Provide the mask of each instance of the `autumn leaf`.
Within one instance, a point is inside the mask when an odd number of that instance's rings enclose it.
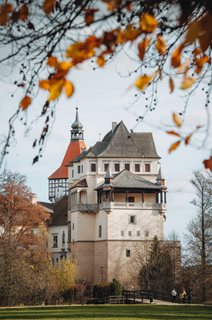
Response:
[[[50,81],[48,80],[40,80],[39,83],[39,87],[45,90],[49,90],[50,88]]]
[[[142,31],[147,33],[151,33],[155,31],[156,28],[158,23],[154,16],[147,13],[144,13],[141,17],[140,22],[140,26]]]
[[[120,44],[122,44],[126,42],[127,41],[132,41],[134,40],[140,35],[141,31],[141,30],[135,28],[133,25],[129,24],[128,24],[125,30],[119,30],[118,36],[117,38],[117,42]]]
[[[207,11],[207,12],[199,21],[200,26],[200,30],[199,37],[198,37],[201,49],[204,53],[210,46],[211,48],[212,36],[212,15],[210,11]]]
[[[190,134],[185,138],[184,142],[185,140],[185,145],[188,145],[190,141],[192,134]]]
[[[31,103],[31,98],[30,97],[26,95],[22,100],[20,103],[20,106],[22,109],[23,110],[27,109]]]
[[[140,90],[142,91],[144,89],[148,86],[153,79],[155,75],[155,72],[153,75],[149,76],[148,77],[145,73],[144,75],[139,77],[135,82],[135,86]]]
[[[93,23],[94,21],[94,15],[96,11],[97,13],[98,9],[94,9],[90,8],[91,9],[86,9],[85,14],[85,21],[86,25],[89,25]]]
[[[195,63],[196,67],[195,71],[198,75],[200,73],[205,63],[210,62],[210,58],[206,55],[202,56],[201,58],[197,58],[195,59]]]
[[[67,97],[71,97],[73,95],[74,91],[74,87],[72,83],[70,81],[66,80],[65,79],[64,90]]]
[[[61,94],[64,83],[64,79],[60,79],[62,80],[55,81],[50,87],[50,93],[48,99],[48,101],[56,100]]]
[[[173,131],[168,131],[165,133],[172,135],[174,135],[180,137],[180,136],[177,132]]]
[[[138,54],[141,60],[143,60],[146,50],[148,47],[151,40],[151,38],[144,38],[138,45],[138,49],[139,53]]]
[[[170,92],[171,94],[174,90],[174,82],[172,78],[170,76],[169,81]]]
[[[184,47],[184,43],[183,43],[179,46],[178,46],[172,54],[171,57],[171,65],[175,68],[179,67],[181,64],[181,57],[182,51]]]
[[[48,56],[48,60],[47,64],[51,67],[57,68],[58,64],[57,58],[53,56],[50,56],[49,58]]]
[[[28,18],[28,7],[25,3],[24,6],[23,4],[19,11],[19,19],[23,21],[27,20]]]
[[[56,0],[45,0],[43,4],[43,11],[48,15],[53,11],[55,6]]]
[[[172,117],[173,121],[177,127],[181,127],[182,123],[182,119],[174,112],[173,111]]]
[[[209,159],[205,159],[203,162],[204,166],[206,169],[210,169],[212,172],[212,155]]]
[[[0,25],[4,26],[5,25],[6,25],[8,21],[9,15],[13,10],[13,6],[12,5],[8,3],[8,4],[1,5],[0,8]]]
[[[73,65],[73,63],[71,62],[65,61],[63,61],[59,63],[57,67],[59,70],[68,71]]]
[[[186,35],[185,42],[186,44],[190,44],[194,42],[198,37],[200,31],[201,25],[200,27],[199,21],[195,21],[189,25],[188,31]]]
[[[177,141],[170,146],[168,150],[168,153],[170,153],[177,149],[179,146],[181,142],[181,140],[179,140]]]
[[[188,89],[195,83],[196,79],[196,78],[189,77],[185,77],[181,84],[180,88],[184,90]]]
[[[101,67],[103,67],[105,64],[105,58],[103,56],[99,56],[98,58],[97,56],[96,63]]]
[[[163,37],[164,36],[158,35],[157,37],[156,44],[156,48],[159,53],[159,54],[164,55],[165,55],[166,51],[166,43]]]

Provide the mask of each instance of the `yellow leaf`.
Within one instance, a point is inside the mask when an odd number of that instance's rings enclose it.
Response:
[[[49,90],[50,88],[50,84],[49,80],[40,80],[39,83],[39,87],[45,90]]]
[[[144,13],[141,18],[140,21],[140,26],[142,31],[147,33],[151,33],[155,31],[156,28],[158,23],[154,16],[147,13]]]
[[[174,82],[172,78],[170,76],[169,81],[170,92],[171,94],[174,90]]]
[[[44,12],[48,15],[54,10],[56,0],[45,0],[43,4],[43,8]]]
[[[23,110],[27,109],[31,103],[31,98],[30,97],[26,95],[22,100],[20,103],[20,106],[22,109]]]
[[[196,79],[197,78],[187,77],[186,77],[181,84],[180,88],[184,90],[188,89],[195,83]]]
[[[57,58],[56,57],[50,56],[48,59],[48,60],[47,64],[51,67],[57,68],[58,64]]]
[[[172,115],[173,122],[174,122],[177,127],[181,127],[182,123],[182,119],[174,112]]]
[[[73,65],[73,63],[71,62],[65,61],[63,61],[58,64],[58,68],[59,70],[68,71]]]
[[[181,64],[181,57],[182,51],[184,47],[184,43],[183,43],[179,46],[178,46],[172,54],[171,59],[171,65],[175,68],[180,66]]]
[[[168,152],[169,153],[170,153],[178,148],[181,142],[181,140],[179,140],[177,141],[170,146]]]
[[[139,78],[138,77],[135,83],[135,85],[138,89],[142,91],[144,89],[148,86],[154,77],[155,76],[155,72],[153,75],[149,76],[148,77],[145,73],[142,77],[141,75]]]
[[[151,38],[144,38],[143,41],[142,41],[138,44],[138,48],[139,54],[138,54],[141,60],[143,60],[147,47],[148,47],[151,40]]]
[[[50,90],[48,101],[56,100],[60,95],[64,84],[64,79],[60,79],[62,80],[55,81],[53,85],[51,85]]]
[[[101,67],[103,67],[105,64],[105,58],[103,56],[99,56],[98,58],[97,56],[96,63]]]
[[[166,43],[163,37],[164,36],[158,35],[157,38],[156,44],[156,48],[159,53],[159,54],[164,55],[165,55],[166,51]]]
[[[65,79],[64,90],[67,97],[71,97],[73,95],[74,91],[74,87],[72,83],[70,81],[66,80]]]

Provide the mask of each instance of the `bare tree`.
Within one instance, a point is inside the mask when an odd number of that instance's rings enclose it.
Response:
[[[201,292],[201,298],[204,303],[207,298],[207,290],[206,290],[211,283],[211,277],[210,272],[212,260],[212,174],[208,171],[194,171],[194,177],[191,182],[195,189],[196,198],[192,202],[197,209],[197,213],[195,217],[190,221],[187,227],[187,233],[185,234],[186,246],[185,250],[186,256],[186,261],[187,265],[192,266],[196,266],[196,270],[199,269],[198,275],[200,284]]]

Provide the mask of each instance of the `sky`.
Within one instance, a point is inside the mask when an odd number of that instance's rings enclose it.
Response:
[[[3,164],[1,171],[5,168],[21,173],[27,177],[27,182],[40,201],[48,201],[48,176],[59,167],[69,142],[71,125],[75,119],[75,107],[79,107],[79,116],[84,128],[84,135],[87,147],[91,146],[108,132],[111,128],[112,122],[123,120],[129,130],[133,128],[138,132],[153,132],[156,148],[161,158],[161,166],[168,190],[167,203],[167,219],[164,227],[166,237],[174,230],[182,238],[186,230],[186,226],[195,213],[195,207],[190,203],[194,196],[194,190],[190,182],[194,170],[203,169],[202,161],[210,156],[209,141],[206,147],[202,149],[198,148],[198,140],[202,139],[201,133],[192,140],[192,146],[182,146],[172,153],[168,155],[168,147],[178,138],[166,134],[166,130],[173,130],[172,111],[179,112],[183,111],[184,101],[179,90],[170,94],[166,78],[159,86],[157,106],[155,110],[147,114],[143,122],[138,124],[136,118],[145,111],[145,95],[138,100],[135,96],[136,92],[130,88],[138,75],[133,74],[129,78],[127,75],[132,66],[125,56],[121,56],[112,63],[108,64],[105,68],[94,70],[91,63],[85,63],[75,71],[71,73],[69,79],[74,82],[76,89],[74,96],[69,99],[62,96],[56,107],[56,116],[54,124],[44,149],[43,156],[36,164],[32,166],[32,160],[35,155],[32,144],[41,131],[41,122],[35,121],[30,131],[26,134],[24,126],[18,122],[16,126],[16,142],[11,146],[10,151]],[[0,68],[0,138],[8,131],[8,118],[15,110],[24,93],[11,84],[16,70],[9,72],[7,68]],[[204,109],[204,95],[200,92],[196,92],[186,112],[185,131],[189,132],[199,125],[204,124],[206,117],[206,113]],[[42,91],[37,97],[25,115],[28,123],[36,117],[47,94]]]

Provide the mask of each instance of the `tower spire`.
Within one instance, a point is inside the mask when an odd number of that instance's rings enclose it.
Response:
[[[76,117],[74,122],[71,127],[72,127],[71,132],[71,141],[85,140],[84,139],[84,132],[82,123],[79,121],[78,108],[77,106],[76,108]]]

